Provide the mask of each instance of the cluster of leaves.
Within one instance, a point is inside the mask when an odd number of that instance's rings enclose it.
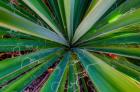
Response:
[[[37,91],[42,92],[86,92],[90,91],[105,92],[140,92],[140,68],[139,63],[132,62],[140,59],[140,0],[0,0],[0,51],[2,55],[6,53],[10,53],[14,55],[0,61],[0,92],[15,92],[27,91],[30,86],[36,84],[35,89],[32,89],[33,92]],[[87,80],[91,82],[88,83],[93,90],[89,90],[89,87],[86,82]],[[39,80],[38,82],[34,80]]]

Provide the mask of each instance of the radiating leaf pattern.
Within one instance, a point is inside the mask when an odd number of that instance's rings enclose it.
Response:
[[[133,92],[140,92],[140,0],[0,0],[0,92]]]

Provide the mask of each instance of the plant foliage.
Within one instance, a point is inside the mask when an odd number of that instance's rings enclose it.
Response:
[[[92,92],[140,92],[140,68],[139,64],[140,54],[140,0],[0,0],[0,58],[2,58],[0,62],[0,92]],[[10,57],[3,58],[1,57],[7,53],[11,53]],[[36,82],[40,78],[42,79],[34,86],[33,83]],[[29,91],[28,87],[32,85],[33,89]],[[88,84],[89,80],[92,83]]]

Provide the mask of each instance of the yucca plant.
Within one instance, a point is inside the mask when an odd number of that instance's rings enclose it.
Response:
[[[11,56],[1,59],[0,64],[0,92],[92,92],[140,92],[140,68],[139,64],[134,62],[139,62],[140,56],[140,0],[0,0],[0,53],[1,51],[0,57],[9,52]],[[33,89],[31,90],[29,86],[32,86]]]

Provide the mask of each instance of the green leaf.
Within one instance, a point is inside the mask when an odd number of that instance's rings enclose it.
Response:
[[[137,10],[134,10],[130,12],[124,14],[115,21],[111,23],[109,23],[97,30],[98,31],[94,33],[90,39],[95,39],[95,38],[103,36],[107,34],[113,33],[117,31],[121,31],[119,29],[132,26],[135,24],[136,24],[140,23],[140,9],[135,9]],[[96,29],[91,29],[94,30]]]
[[[58,5],[58,1],[54,0],[47,0],[49,4],[54,12],[55,13],[51,12],[56,15],[53,16],[57,18],[58,19],[56,19],[58,23],[61,23],[60,26],[64,25],[62,23],[62,22],[61,18],[59,17],[61,17],[60,12]]]
[[[62,92],[65,90],[60,88],[65,86],[64,85],[66,84],[60,85],[64,78],[62,78],[67,76],[64,76],[66,71],[67,71],[67,67],[70,60],[69,61],[70,57],[70,53],[66,53],[64,56],[64,57],[60,62],[59,64],[49,78],[41,89],[41,92],[46,92],[51,91],[56,92],[59,91],[57,92]]]
[[[132,0],[134,1],[130,0],[128,0],[126,1],[119,6],[115,8],[117,9],[114,10],[106,16],[100,21],[95,25],[99,25],[95,28],[98,28],[107,24],[107,23],[111,22],[111,20],[115,20],[114,19],[116,20],[119,19],[119,18],[121,15],[127,13],[125,12],[133,11],[133,9],[138,9],[140,7],[140,3],[139,5],[140,1],[138,0]],[[113,22],[115,21],[112,21]]]
[[[0,52],[13,52],[17,51],[30,50],[34,48],[46,48],[48,44],[48,46],[50,45],[45,42],[44,40],[44,42],[42,41],[43,42],[39,41],[30,40],[22,39],[14,39],[8,38],[6,39],[0,39]]]
[[[139,78],[140,74],[140,72],[139,69],[140,71],[139,67],[129,62],[124,58],[122,57],[118,57],[118,59],[113,59],[109,57],[101,55],[95,54],[94,52],[94,55],[101,59],[108,64],[117,70],[129,76],[130,77],[131,77],[135,80],[140,81],[140,76]]]
[[[92,10],[99,1],[100,0],[92,0],[90,5],[87,11],[86,10],[86,15],[84,16],[87,16],[90,12],[91,14]]]
[[[89,6],[91,2],[91,0],[81,0],[83,1],[79,0],[75,0],[74,11],[74,20],[73,24],[74,26],[74,30],[73,31],[75,32],[78,26],[82,20],[85,15],[86,11]]]
[[[81,39],[79,38],[81,37],[86,33],[87,33],[92,26],[97,22],[108,9],[114,4],[116,0],[99,0],[95,6],[93,7],[92,8],[86,16],[82,21],[76,30],[76,31],[73,38],[73,42],[74,44],[77,40]]]
[[[73,26],[74,16],[74,12],[75,0],[64,0],[65,13],[66,19],[67,29],[68,33],[67,31],[69,39],[70,40],[71,40],[73,35]]]
[[[59,53],[55,53],[61,49],[56,48],[58,49],[42,49],[44,50],[37,51],[33,53],[21,56],[15,57],[16,58],[11,58],[4,60],[0,62],[0,70],[1,74],[0,72],[0,78],[10,73],[23,67],[34,62],[36,62],[36,63],[40,60],[47,57],[48,58],[50,58],[53,54],[57,54]]]
[[[32,39],[36,37],[34,37],[29,35],[25,35],[25,34],[13,31],[12,30],[1,27],[0,28],[0,37],[1,35],[3,39],[5,35],[6,36],[10,36],[12,39],[12,37],[19,38]],[[38,37],[37,39],[39,39]]]
[[[131,33],[125,34],[125,33],[121,35],[120,34],[117,36],[112,37],[114,36],[111,37],[110,35],[108,38],[106,37],[103,39],[98,40],[96,41],[97,40],[92,40],[84,44],[84,46],[90,47],[99,46],[115,45],[126,45],[130,44],[128,45],[133,44],[131,45],[136,44],[138,44],[136,45],[140,44],[140,34],[138,33]]]
[[[1,18],[0,22],[0,26],[4,27],[17,31],[27,34],[35,36],[49,40],[59,43],[63,44],[67,44],[65,40],[66,39],[63,39],[60,37],[55,33],[51,31],[50,31],[47,29],[36,24],[35,24],[32,22],[28,20],[27,20],[24,18],[14,14],[6,9],[2,7],[0,7],[0,18]]]
[[[60,36],[63,37],[63,36],[57,26],[53,19],[53,16],[52,18],[51,14],[49,10],[41,0],[23,0],[33,11],[34,9],[34,12],[38,14],[52,29]]]
[[[76,60],[72,60],[70,64],[69,65],[69,71],[68,84],[68,92],[80,92],[80,89],[78,75],[78,71],[76,65],[75,61],[76,63],[77,61]]]
[[[50,64],[50,67],[54,62],[55,60],[53,59],[56,59],[60,57],[59,55],[55,54],[52,55],[48,58],[48,57],[42,59],[37,62],[32,62],[32,63],[22,67],[19,69],[10,73],[5,76],[1,78],[0,79],[0,85],[2,85],[8,82],[8,81],[13,79],[25,72],[31,70],[31,69],[36,67],[36,66],[41,64],[45,62],[46,62],[47,59],[47,61],[51,59],[50,58],[53,60],[48,62],[51,62],[47,64]]]
[[[85,82],[84,78],[81,78],[81,80],[84,92],[88,92],[88,89],[86,85],[86,80]]]
[[[140,88],[135,82],[136,81],[134,81],[125,75],[124,75],[121,73],[117,71],[108,65],[103,61],[95,56],[91,54],[85,50],[81,50],[77,49],[76,51],[80,60],[80,61],[86,70],[88,74],[95,86],[97,90],[97,91],[102,92],[133,92],[131,91],[139,92]]]
[[[9,83],[7,82],[15,78],[25,72],[33,68],[37,65],[42,64],[40,62],[38,63],[34,62],[34,63],[27,65],[24,67],[9,74],[1,78],[0,79],[0,85],[5,85],[3,84]],[[43,60],[42,59],[42,61],[43,61]]]
[[[16,80],[11,83],[3,89],[1,89],[5,92],[14,91],[19,91],[17,92],[23,91],[24,88],[35,79],[38,77],[50,67],[54,62],[55,61],[58,59],[54,58],[50,59],[52,60],[46,60],[48,61],[44,63],[40,65],[39,65],[35,68],[34,68],[30,71],[28,72],[24,75],[20,77]]]
[[[93,37],[93,33],[94,34],[99,31],[96,31],[107,24],[109,24],[109,21],[114,20],[116,20],[112,22],[114,22],[118,20],[122,15],[130,11],[130,12],[134,10],[139,8],[140,6],[140,0],[124,0],[126,1],[123,0],[122,1],[125,1],[119,6],[116,5],[118,4],[114,4],[115,10],[111,9],[111,12],[107,15],[106,15],[92,27],[81,39],[82,41],[85,40],[86,40]],[[120,1],[122,0],[118,0],[119,1]],[[94,1],[96,0],[92,0]]]
[[[105,53],[112,53],[122,56],[133,58],[140,59],[140,49],[139,48],[129,47],[119,47],[110,46],[106,47],[101,47],[87,48],[91,51],[97,51]]]
[[[18,7],[10,2],[11,1],[3,2],[5,1],[0,1],[0,6],[1,6],[7,9],[12,12],[13,12],[18,15],[30,20],[34,22],[37,21],[35,17],[30,14],[28,13],[30,12],[26,12],[28,11],[21,9],[18,5]],[[24,7],[22,5],[23,3],[20,2],[20,6]],[[24,5],[25,8],[27,6]]]

